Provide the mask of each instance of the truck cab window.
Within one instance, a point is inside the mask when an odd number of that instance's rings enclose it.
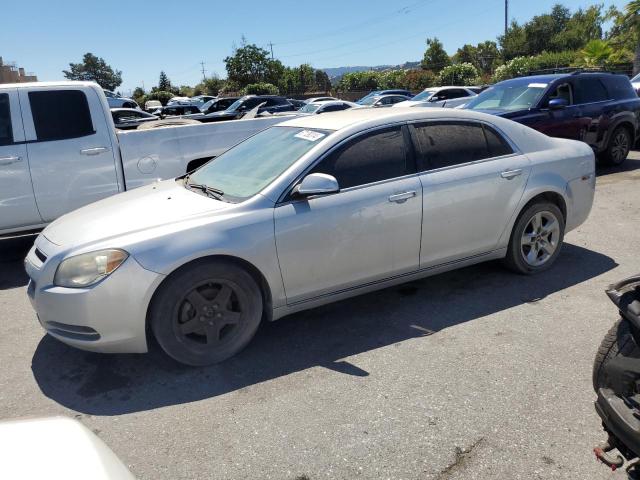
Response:
[[[51,141],[83,137],[95,133],[93,126],[86,96],[81,90],[51,90],[49,91],[32,91],[28,93],[35,128],[38,141]]]
[[[13,143],[13,135],[12,130],[10,109],[9,100],[9,94],[0,94],[0,145],[8,145]]]

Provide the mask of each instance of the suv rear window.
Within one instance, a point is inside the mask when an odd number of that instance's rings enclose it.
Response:
[[[588,77],[579,77],[575,91],[575,100],[577,104],[593,103],[603,101],[609,99],[609,95],[600,78]]]
[[[83,137],[95,133],[93,126],[86,96],[81,90],[55,90],[53,91],[33,91],[28,94],[37,137],[38,141],[51,141]]]
[[[636,98],[637,95],[629,79],[623,75],[611,75],[605,82],[610,97],[617,100]]]

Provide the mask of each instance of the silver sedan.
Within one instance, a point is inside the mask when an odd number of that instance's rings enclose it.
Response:
[[[44,230],[27,256],[28,294],[44,329],[52,336],[74,347],[101,352],[146,352],[148,330],[171,357],[189,365],[203,365],[221,361],[239,352],[252,338],[261,321],[272,321],[292,313],[355,295],[491,259],[502,259],[511,270],[528,275],[550,268],[560,252],[565,233],[581,224],[590,213],[595,185],[593,152],[585,143],[551,138],[510,120],[465,110],[395,109],[357,109],[295,118],[254,135],[189,175],[140,188],[101,201],[61,217]]]

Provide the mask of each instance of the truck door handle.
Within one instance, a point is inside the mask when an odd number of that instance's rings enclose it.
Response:
[[[412,198],[416,196],[416,191],[409,191],[405,192],[392,195],[388,197],[389,202],[399,203],[403,203],[404,202],[410,198]]]
[[[22,161],[22,157],[18,156],[7,156],[3,157],[0,157],[0,166],[3,166],[8,165]]]
[[[509,180],[510,180],[522,174],[522,170],[520,169],[517,169],[513,170],[505,171],[500,174],[502,178]]]
[[[98,155],[105,152],[109,151],[109,148],[105,147],[92,147],[94,148],[89,148],[80,150],[80,153],[84,155],[90,155],[90,156],[94,155]]]

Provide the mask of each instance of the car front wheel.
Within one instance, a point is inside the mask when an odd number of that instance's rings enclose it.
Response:
[[[260,289],[253,278],[248,272],[231,262],[203,262],[184,268],[166,280],[154,297],[150,312],[150,323],[151,329],[161,347],[169,356],[182,363],[194,366],[203,366],[220,362],[234,355],[244,348],[253,337],[260,323],[262,312],[262,297]]]
[[[511,236],[505,261],[506,265],[515,272],[525,274],[533,274],[548,269],[555,261],[560,251],[563,241],[565,223],[561,210],[553,203],[543,202],[533,204],[521,213],[514,226]]]

